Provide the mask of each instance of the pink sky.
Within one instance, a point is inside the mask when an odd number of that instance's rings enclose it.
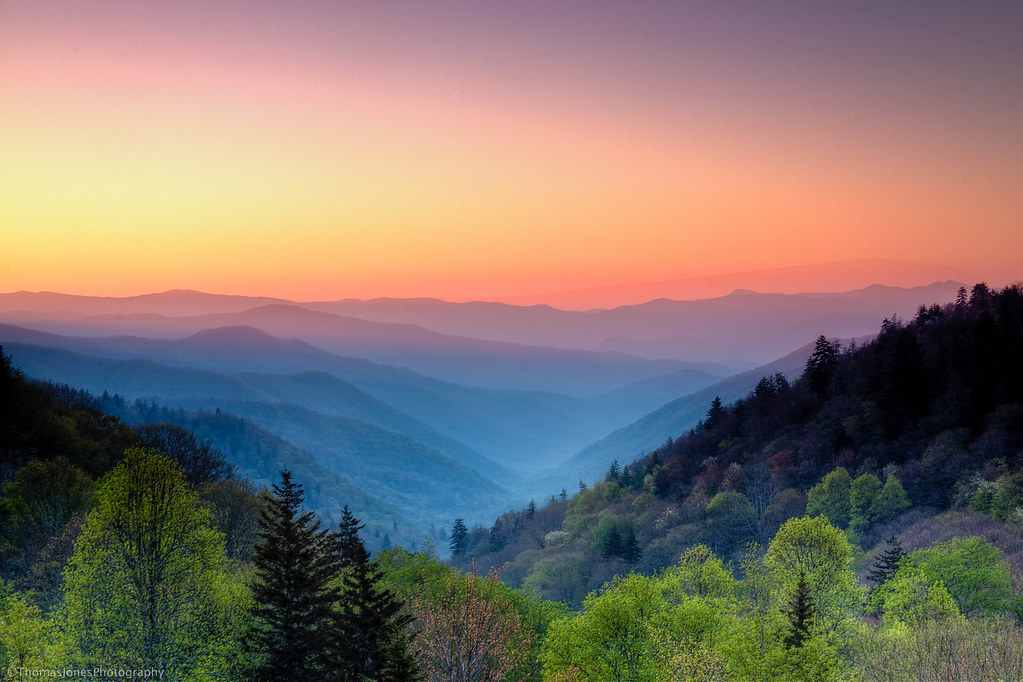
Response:
[[[306,299],[387,296],[499,298],[831,262],[879,258],[939,264],[998,285],[1023,278],[1023,126],[1023,12],[1017,3],[886,2],[823,10],[818,3],[563,3],[184,2],[5,0],[0,12],[0,291],[46,290],[105,295],[128,295],[177,288]]]

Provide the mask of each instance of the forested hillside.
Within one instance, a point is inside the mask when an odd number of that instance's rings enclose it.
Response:
[[[60,385],[29,382],[0,354],[0,535],[0,667],[6,679],[30,679],[62,671],[101,669],[174,680],[285,679],[576,681],[849,680],[1023,680],[1023,361],[1023,290],[976,287],[951,305],[923,307],[912,321],[886,320],[876,341],[850,349],[821,336],[801,378],[765,377],[752,394],[728,406],[714,399],[701,425],[634,463],[612,466],[603,481],[499,517],[492,528],[469,528],[457,520],[450,538],[454,567],[439,560],[432,549],[366,551],[367,530],[346,505],[327,523],[306,509],[307,493],[324,483],[281,471],[262,492],[235,471],[205,435],[245,423],[232,417],[191,415],[140,405],[119,407],[134,427],[97,409],[104,401]],[[237,438],[232,446],[268,453],[258,439]]]
[[[751,542],[766,543],[787,519],[807,513],[825,515],[867,551],[918,516],[901,514],[908,507],[934,514],[953,509],[978,513],[1023,529],[1023,296],[1018,285],[997,292],[980,283],[948,305],[921,306],[913,320],[887,319],[874,342],[846,348],[821,336],[801,378],[791,383],[780,375],[764,377],[752,393],[730,405],[713,400],[701,425],[633,463],[613,466],[602,481],[564,496],[499,517],[491,528],[473,528],[455,548],[455,562],[465,568],[473,558],[483,566],[509,564],[505,579],[578,606],[587,594],[615,575],[637,570],[648,573],[674,562],[682,548],[702,543],[726,560],[737,561]]]

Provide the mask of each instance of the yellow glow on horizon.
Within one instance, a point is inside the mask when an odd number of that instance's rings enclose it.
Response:
[[[0,53],[0,291],[27,289],[127,295],[174,288],[312,298],[433,295],[454,298],[488,297],[680,278],[740,270],[862,258],[897,258],[1008,273],[1023,250],[1023,202],[1017,189],[1021,164],[1010,143],[1000,149],[978,130],[957,130],[958,144],[939,123],[923,120],[905,127],[859,123],[854,112],[809,112],[773,93],[755,93],[771,106],[747,110],[704,99],[602,108],[571,93],[550,104],[539,94],[496,83],[458,91],[458,77],[422,85],[386,65],[298,63],[245,45],[235,53],[206,52],[157,41],[136,60],[103,43],[76,45],[73,61],[61,54],[62,36],[11,35]],[[983,229],[986,239],[969,239],[974,229]]]

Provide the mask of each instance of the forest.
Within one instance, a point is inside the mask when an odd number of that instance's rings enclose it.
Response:
[[[181,426],[164,423],[131,425],[102,411],[103,400],[65,385],[31,382],[0,351],[0,661],[5,679],[82,676],[187,680],[249,679],[430,680],[1023,680],[1023,291],[1019,285],[995,291],[980,283],[947,305],[922,306],[912,320],[886,319],[875,340],[858,346],[820,337],[801,377],[765,376],[750,395],[730,405],[714,399],[700,425],[632,463],[612,463],[603,479],[500,516],[488,529],[454,519],[446,547],[397,548],[367,553],[361,520],[346,506],[326,521],[307,511],[305,487],[317,485],[284,466],[273,488],[256,490],[220,452]]]

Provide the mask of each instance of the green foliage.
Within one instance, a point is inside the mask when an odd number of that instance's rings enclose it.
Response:
[[[683,552],[677,564],[661,572],[658,576],[660,589],[666,594],[672,593],[704,598],[733,599],[738,592],[738,583],[721,559],[717,558],[705,545],[698,545]]]
[[[886,626],[906,626],[915,627],[927,622],[943,622],[960,616],[960,611],[951,595],[940,580],[932,582],[924,572],[915,567],[907,565],[899,570],[879,589],[871,597],[871,601],[879,607]]]
[[[32,669],[55,668],[64,663],[67,655],[59,643],[55,624],[45,619],[38,607],[28,604],[20,596],[12,594],[7,596],[0,605],[0,662],[5,670],[16,669]],[[10,679],[6,675],[1,679]]]
[[[862,530],[874,522],[878,511],[877,501],[882,489],[882,485],[879,479],[874,474],[866,473],[853,480],[850,487],[850,528],[858,531]]]
[[[910,507],[911,503],[900,481],[894,476],[888,476],[883,487],[873,503],[871,510],[871,515],[876,522],[886,522],[892,520],[899,514]]]
[[[912,552],[905,561],[906,571],[917,569],[928,583],[942,582],[961,612],[968,616],[1005,612],[1013,608],[1011,567],[1002,559],[1001,551],[985,539],[977,537],[938,542],[930,547]]]
[[[799,587],[800,581],[805,581],[809,598],[813,605],[814,631],[833,637],[844,632],[849,621],[858,614],[859,607],[863,602],[863,594],[850,567],[853,552],[844,533],[830,524],[824,516],[808,517],[788,520],[778,531],[768,548],[764,561],[775,579],[779,603],[789,603]]]
[[[223,670],[226,664],[221,655],[225,642],[235,634],[226,630],[231,605],[223,599],[223,537],[209,526],[209,515],[186,484],[181,468],[166,458],[144,450],[131,450],[99,487],[97,507],[90,512],[65,575],[65,622],[74,660],[87,667],[163,668],[169,676],[187,679]]]
[[[810,516],[824,515],[832,525],[843,529],[849,526],[852,510],[851,492],[852,486],[852,480],[847,470],[840,466],[825,476],[821,482],[810,489],[807,493],[807,506],[806,513]]]
[[[48,461],[33,460],[15,473],[14,480],[3,485],[3,510],[6,517],[12,520],[7,525],[8,537],[16,541],[24,541],[27,537],[49,537],[61,532],[74,517],[85,512],[91,507],[93,499],[93,486],[91,477],[62,456]]]
[[[593,593],[584,601],[582,614],[557,621],[551,625],[541,655],[547,674],[554,675],[576,669],[584,680],[628,681],[652,679],[656,673],[655,640],[650,623],[655,614],[662,612],[664,605],[652,580],[636,575],[623,578],[617,577],[601,591]]]

